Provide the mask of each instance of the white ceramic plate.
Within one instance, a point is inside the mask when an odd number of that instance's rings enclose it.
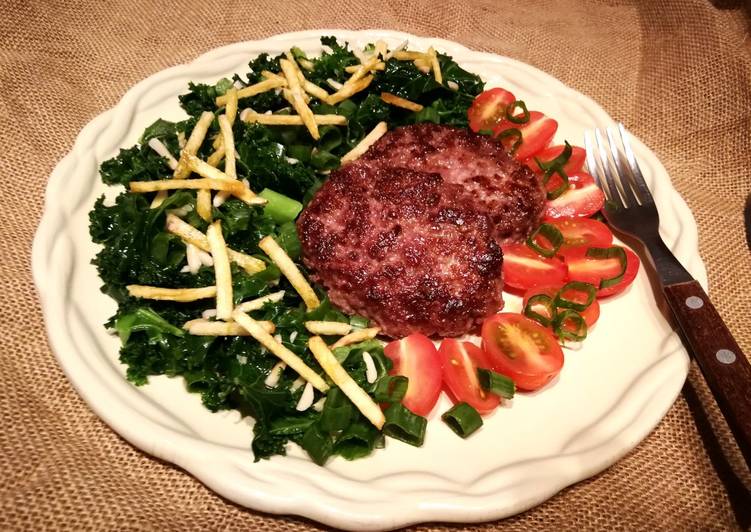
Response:
[[[149,453],[180,466],[227,499],[264,512],[302,515],[336,527],[365,530],[387,529],[424,521],[478,522],[513,515],[545,500],[566,486],[598,473],[635,447],[659,422],[678,395],[687,373],[688,358],[680,342],[658,310],[643,267],[629,292],[602,304],[602,318],[579,352],[566,352],[566,363],[558,379],[539,393],[521,395],[489,417],[480,432],[464,442],[438,419],[449,403],[444,396],[430,418],[425,445],[419,449],[391,440],[371,457],[350,463],[338,457],[322,468],[310,462],[298,448],[290,446],[288,456],[254,463],[249,450],[252,426],[235,412],[211,414],[201,406],[198,396],[185,391],[182,379],[152,378],[148,386],[136,388],[124,379],[124,368],[118,361],[119,340],[107,334],[102,324],[115,310],[114,302],[99,292],[100,281],[90,261],[98,249],[89,241],[87,212],[105,189],[98,178],[97,167],[121,148],[133,145],[145,127],[159,117],[182,119],[176,95],[185,92],[189,80],[211,83],[233,72],[245,73],[249,59],[264,51],[276,54],[296,45],[313,54],[320,51],[319,36],[333,34],[359,46],[383,37],[392,47],[408,38],[412,48],[425,49],[430,45],[453,56],[465,69],[482,74],[489,86],[503,86],[560,122],[557,138],[580,143],[585,129],[613,121],[595,102],[537,69],[508,58],[471,51],[456,43],[388,31],[317,30],[280,35],[266,40],[234,44],[211,51],[192,62],[157,73],[133,87],[114,108],[97,117],[82,130],[71,152],[55,168],[47,187],[46,206],[33,246],[33,273],[41,297],[50,342],[66,374],[93,410],[127,441]],[[661,233],[677,257],[706,288],[706,272],[699,257],[695,221],[655,155],[640,142],[634,140],[634,148],[661,212]],[[508,297],[507,309],[517,309],[519,302]]]

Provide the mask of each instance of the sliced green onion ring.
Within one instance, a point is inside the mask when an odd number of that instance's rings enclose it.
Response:
[[[624,248],[617,246],[613,246],[608,248],[600,248],[592,247],[586,250],[586,256],[592,258],[602,260],[617,258],[621,266],[619,274],[611,278],[601,280],[599,286],[600,289],[606,288],[617,284],[623,279],[627,266],[627,258]]]
[[[546,294],[535,294],[529,298],[523,310],[522,314],[546,327],[550,326],[555,317],[555,307],[553,298]],[[549,316],[546,316],[535,311],[534,306],[542,305],[548,310]]]
[[[552,175],[557,173],[562,178],[562,184],[552,191],[547,192],[547,200],[554,200],[568,190],[569,186],[568,174],[563,169],[565,165],[569,160],[572,154],[572,147],[566,140],[564,148],[560,154],[550,161],[545,162],[535,158],[538,167],[544,171],[542,178],[543,184],[547,185]]]
[[[401,401],[406,393],[408,386],[408,377],[397,375],[391,376],[385,375],[377,381],[373,395],[375,401],[381,403],[395,403]]]
[[[384,434],[409,444],[417,447],[422,446],[424,439],[427,421],[424,417],[416,415],[405,407],[400,403],[394,403],[384,411],[385,418],[385,422],[382,430]]]
[[[489,391],[506,399],[513,399],[516,389],[514,381],[506,376],[487,369],[480,368],[477,370],[479,383],[483,389]]]
[[[567,191],[569,188],[570,183],[567,175],[562,169],[557,172],[562,179],[562,183],[558,187],[553,190],[546,193],[548,201],[551,201],[557,198]]]
[[[554,303],[554,307],[572,309],[580,313],[590,306],[596,297],[597,288],[593,284],[577,281],[570,281],[559,290],[555,296]],[[564,295],[566,291],[572,291],[584,293],[587,297],[586,302],[582,303],[566,298]]]
[[[553,323],[553,329],[558,338],[564,341],[583,341],[587,335],[587,326],[583,317],[577,311],[570,309],[565,309],[558,313]],[[574,325],[569,329],[565,328],[567,324]]]
[[[546,162],[541,161],[535,157],[535,160],[540,169],[544,170],[548,177],[557,170],[562,168],[569,160],[572,154],[572,146],[565,140],[565,145],[563,150],[558,156],[551,160]]]
[[[514,154],[519,147],[522,143],[523,139],[521,130],[517,128],[511,128],[503,131],[498,134],[497,137],[500,141],[508,137],[512,137],[516,138],[514,143],[510,149],[510,154]]]
[[[530,114],[528,110],[524,101],[516,100],[508,105],[506,109],[506,118],[511,122],[517,124],[524,124],[528,122],[530,118]],[[522,116],[515,116],[514,111],[518,108],[522,110]]]
[[[481,417],[477,410],[465,402],[462,402],[457,404],[442,415],[441,418],[449,427],[453,431],[462,438],[466,438],[482,426],[483,422]]]
[[[526,244],[540,255],[549,258],[554,257],[560,247],[564,243],[564,238],[560,230],[552,224],[542,223],[538,228],[533,231],[527,239]],[[539,235],[544,236],[549,242],[552,247],[550,248],[546,248],[537,243],[535,239]]]

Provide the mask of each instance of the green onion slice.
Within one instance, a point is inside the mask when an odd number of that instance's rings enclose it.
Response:
[[[513,399],[516,390],[514,381],[506,376],[487,369],[480,368],[477,370],[479,382],[482,388],[506,399]]]
[[[546,327],[550,326],[555,317],[555,312],[556,314],[553,298],[546,294],[535,294],[529,298],[523,310],[522,314]],[[547,310],[548,314],[547,316],[536,311],[534,308],[542,305]]]
[[[559,290],[555,296],[554,305],[557,308],[566,308],[581,312],[590,306],[596,297],[597,288],[593,284],[577,281],[570,281]],[[572,291],[582,293],[586,295],[586,299],[583,303],[565,297],[565,292]]]
[[[554,257],[560,247],[564,241],[564,237],[558,228],[551,224],[543,223],[527,238],[526,244],[531,248],[541,255],[548,258]],[[547,239],[551,247],[548,248],[541,245],[536,241],[537,235],[541,235]]]
[[[353,327],[360,328],[367,328],[370,323],[369,319],[359,315],[354,315],[349,318],[349,322]]]
[[[568,162],[572,154],[572,146],[565,140],[565,146],[561,153],[555,158],[549,161],[543,162],[536,158],[534,158],[540,169],[544,170],[548,177],[558,170],[562,169],[564,165]]]
[[[385,422],[382,430],[384,434],[393,438],[400,440],[417,447],[422,446],[424,439],[427,421],[424,417],[416,415],[405,407],[400,403],[394,403],[384,411],[385,418]]]
[[[562,169],[558,171],[558,175],[561,177],[562,183],[556,188],[550,191],[547,191],[546,195],[548,200],[551,201],[557,198],[567,191],[569,188],[570,183],[567,175]]]
[[[613,246],[608,248],[600,248],[592,247],[586,250],[586,256],[592,258],[602,260],[617,258],[621,266],[619,274],[611,278],[601,280],[599,286],[600,289],[606,288],[617,284],[622,280],[627,268],[627,257],[624,249],[618,246]]]
[[[441,418],[456,434],[463,438],[467,437],[473,433],[483,425],[483,421],[478,411],[464,401],[457,404],[442,415]]]
[[[516,100],[507,106],[506,113],[506,118],[511,122],[517,124],[524,124],[528,122],[530,118],[530,114],[528,110],[524,101]],[[514,111],[518,108],[522,110],[522,116],[515,116]]]
[[[583,341],[587,335],[587,326],[583,317],[577,311],[570,309],[565,309],[558,313],[553,323],[553,329],[558,338],[565,341]]]
[[[408,377],[397,375],[391,376],[385,375],[377,381],[373,395],[375,401],[381,403],[396,403],[402,400],[408,388]]]
[[[521,130],[517,128],[511,128],[503,131],[498,134],[497,138],[500,140],[507,138],[512,137],[516,139],[514,143],[510,149],[510,153],[513,155],[522,143],[523,139]]]
[[[268,201],[264,207],[264,213],[271,218],[278,224],[293,221],[301,211],[303,207],[301,203],[284,195],[265,187],[258,195],[262,197]]]

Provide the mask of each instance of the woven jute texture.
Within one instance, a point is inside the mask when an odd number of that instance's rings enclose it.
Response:
[[[419,1],[250,1],[190,0],[162,3],[148,0],[76,1],[10,0],[0,10],[0,219],[2,223],[0,291],[0,530],[309,530],[323,527],[301,519],[261,515],[226,502],[183,471],[145,455],[119,438],[88,409],[61,372],[47,343],[30,270],[30,244],[42,211],[44,187],[54,165],[71,147],[76,134],[89,120],[112,106],[137,81],[164,68],[188,61],[213,47],[288,31],[326,27],[395,29],[458,41],[473,49],[496,52],[535,65],[595,99],[657,152],[693,211],[699,227],[701,253],[709,269],[710,294],[745,352],[751,354],[751,257],[745,245],[742,208],[751,188],[751,107],[748,17],[741,2],[724,1],[715,5],[706,0],[498,1],[423,0]],[[698,371],[694,368],[681,396],[659,427],[631,453],[599,476],[567,489],[539,507],[504,521],[469,527],[473,530],[711,530],[747,528],[751,505],[746,488],[751,480]],[[445,530],[438,524],[418,528]]]

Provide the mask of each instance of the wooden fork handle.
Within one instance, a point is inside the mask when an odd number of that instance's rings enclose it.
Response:
[[[681,283],[664,286],[664,294],[681,329],[688,348],[698,364],[722,412],[728,423],[749,467],[751,468],[751,366],[710,300],[697,281]]]

